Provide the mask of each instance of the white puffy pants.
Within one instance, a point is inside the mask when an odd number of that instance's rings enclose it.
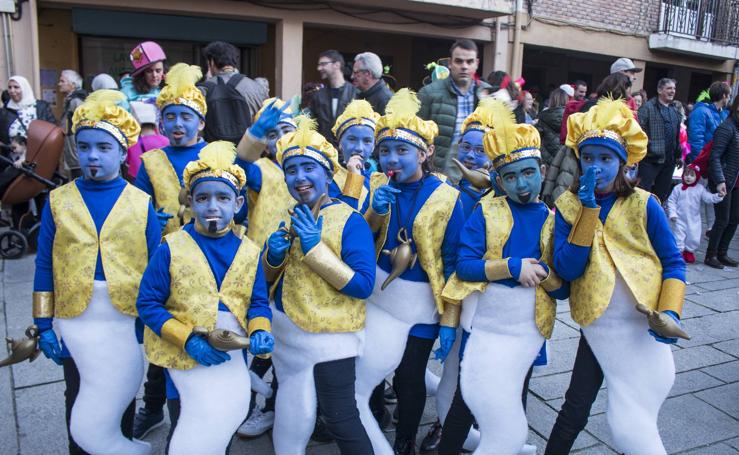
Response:
[[[496,283],[490,283],[479,299],[472,324],[472,331],[467,342],[461,367],[460,378],[461,391],[465,401],[478,422],[480,431],[480,442],[474,454],[517,455],[523,447],[528,434],[528,424],[521,399],[523,382],[544,341],[535,323],[535,288],[516,287],[512,288]]]
[[[601,317],[582,330],[603,371],[607,387],[608,399],[607,420],[617,447],[621,452],[631,455],[657,455],[666,454],[657,426],[658,413],[674,382],[675,368],[670,346],[656,341],[648,332],[648,325],[644,316],[635,309],[636,301],[621,276],[617,275],[616,284],[609,306]]]
[[[233,350],[228,352],[231,359],[218,365],[208,367],[200,365],[188,370],[167,369],[179,393],[181,410],[178,421],[170,442],[169,455],[223,455],[233,435],[247,415],[251,393],[250,378],[242,350]],[[232,313],[225,311],[218,311],[216,327],[233,331],[244,336],[244,331]]]
[[[134,317],[125,315],[115,308],[110,300],[106,281],[94,281],[91,301],[83,313],[72,319],[58,318],[55,323],[77,367],[80,377],[79,392],[71,411],[70,432],[73,439],[85,451],[94,455],[142,455],[150,453],[150,445],[145,442],[127,439],[121,432],[121,421],[123,413],[135,397],[144,376],[144,359],[142,350],[136,338]]]

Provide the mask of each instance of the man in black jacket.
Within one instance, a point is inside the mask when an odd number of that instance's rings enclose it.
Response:
[[[351,101],[356,97],[357,91],[353,85],[346,82],[343,72],[345,61],[342,55],[337,50],[327,50],[319,54],[317,69],[323,80],[327,81],[326,85],[314,94],[311,102],[310,109],[318,124],[318,131],[337,147],[338,144],[331,131],[337,118]]]
[[[364,52],[355,56],[352,75],[352,83],[359,91],[357,98],[367,100],[371,105],[374,111],[381,115],[385,115],[385,107],[393,93],[382,78],[383,70],[382,62],[378,55],[371,52]]]

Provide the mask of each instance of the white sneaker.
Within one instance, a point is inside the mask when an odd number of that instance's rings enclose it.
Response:
[[[272,428],[274,424],[275,416],[274,411],[269,411],[263,412],[259,407],[255,407],[251,416],[237,429],[237,435],[244,438],[251,438],[258,437]]]

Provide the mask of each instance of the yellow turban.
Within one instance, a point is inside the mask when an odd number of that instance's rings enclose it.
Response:
[[[182,63],[176,63],[169,71],[166,75],[165,86],[161,91],[156,100],[156,104],[162,112],[166,107],[173,105],[183,105],[190,108],[196,112],[200,117],[204,118],[207,112],[207,106],[205,98],[202,93],[195,85],[202,77],[202,72],[199,66]]]
[[[234,163],[236,156],[236,149],[234,144],[228,141],[214,141],[203,147],[198,156],[198,160],[189,162],[183,172],[183,182],[185,187],[189,192],[201,179],[222,181],[230,185],[234,190],[238,194],[246,183],[246,176],[243,169]]]
[[[433,144],[434,139],[438,134],[438,126],[434,121],[422,119],[416,115],[420,108],[420,102],[414,92],[407,88],[403,88],[393,95],[386,106],[386,114],[378,119],[376,131],[376,143],[380,144],[383,140],[397,140],[406,142],[422,150],[427,151],[429,146]]]
[[[463,122],[461,130],[461,134],[464,135],[469,130],[478,130],[483,132],[487,132],[490,129],[495,127],[495,118],[496,110],[495,106],[498,101],[493,98],[489,97],[481,99],[476,109]]]
[[[507,164],[527,158],[534,158],[541,159],[540,145],[541,141],[538,131],[533,125],[516,123],[514,114],[503,101],[490,99],[486,103],[489,114],[495,126],[486,132],[483,138],[483,144],[486,153],[491,160],[495,169],[498,170]]]
[[[116,90],[98,90],[89,95],[84,102],[75,110],[72,120],[73,125],[72,130],[75,135],[80,129],[91,128],[101,129],[112,135],[125,150],[137,143],[140,130],[140,126],[133,116],[124,108],[118,104],[126,101],[125,94]]]
[[[585,113],[576,113],[569,116],[567,122],[567,136],[565,145],[574,149],[579,159],[580,148],[585,145],[601,145],[609,148],[618,154],[628,165],[632,165],[642,160],[646,154],[648,139],[629,107],[620,99],[615,100],[606,98],[601,98],[598,103]]]
[[[322,135],[316,131],[316,121],[306,116],[301,115],[296,118],[298,126],[296,130],[281,137],[276,144],[277,152],[276,158],[282,167],[287,159],[297,156],[305,156],[315,160],[332,173],[338,161],[338,153],[331,143]]]
[[[354,100],[348,104],[343,113],[338,117],[332,130],[334,135],[337,140],[352,126],[361,125],[369,127],[374,133],[380,115],[374,111],[370,103],[365,100]]]

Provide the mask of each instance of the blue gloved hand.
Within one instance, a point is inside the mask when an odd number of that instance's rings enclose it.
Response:
[[[62,351],[61,346],[54,331],[50,329],[40,333],[38,344],[39,349],[43,352],[45,356],[53,361],[58,365],[62,365],[61,354]]]
[[[313,217],[313,215],[307,205],[301,203],[295,210],[291,218],[292,227],[300,239],[303,254],[306,254],[320,242],[321,238],[323,219],[321,215],[316,222]]]
[[[456,337],[456,329],[451,327],[441,326],[439,334],[440,346],[435,352],[435,359],[440,361],[443,363],[451,350],[455,341]]]
[[[270,264],[275,267],[281,264],[284,260],[286,254],[290,246],[290,241],[288,232],[284,229],[286,222],[282,221],[279,226],[278,230],[271,234],[267,241],[268,251],[267,259]]]
[[[156,211],[156,216],[160,226],[160,228],[164,229],[169,219],[173,218],[173,215],[170,214],[163,211],[163,208],[160,208],[160,209]]]
[[[195,361],[204,366],[212,366],[220,364],[230,359],[230,355],[228,353],[220,351],[214,348],[208,343],[206,339],[198,335],[192,335],[187,341],[185,345],[185,350]]]
[[[676,344],[678,340],[677,338],[669,338],[663,337],[659,335],[651,329],[649,329],[648,333],[655,338],[656,341],[666,344]],[[679,316],[675,312],[670,310],[666,310],[666,311],[661,312],[666,314],[672,318],[682,328]]]
[[[250,346],[249,351],[254,355],[266,354],[272,352],[274,347],[274,338],[272,334],[266,331],[262,330],[256,330],[250,337]]]
[[[596,208],[597,206],[595,196],[596,180],[596,176],[600,173],[600,169],[594,166],[587,169],[587,170],[580,180],[580,188],[579,186],[578,196],[583,207],[590,208]]]
[[[255,123],[249,127],[249,132],[255,137],[259,139],[265,139],[268,132],[276,127],[285,110],[289,107],[290,103],[286,103],[280,108],[275,106],[276,99],[265,108]]]
[[[390,205],[395,202],[396,198],[395,194],[400,193],[400,190],[387,185],[381,185],[375,192],[372,201],[372,208],[374,212],[380,215],[388,214]]]

